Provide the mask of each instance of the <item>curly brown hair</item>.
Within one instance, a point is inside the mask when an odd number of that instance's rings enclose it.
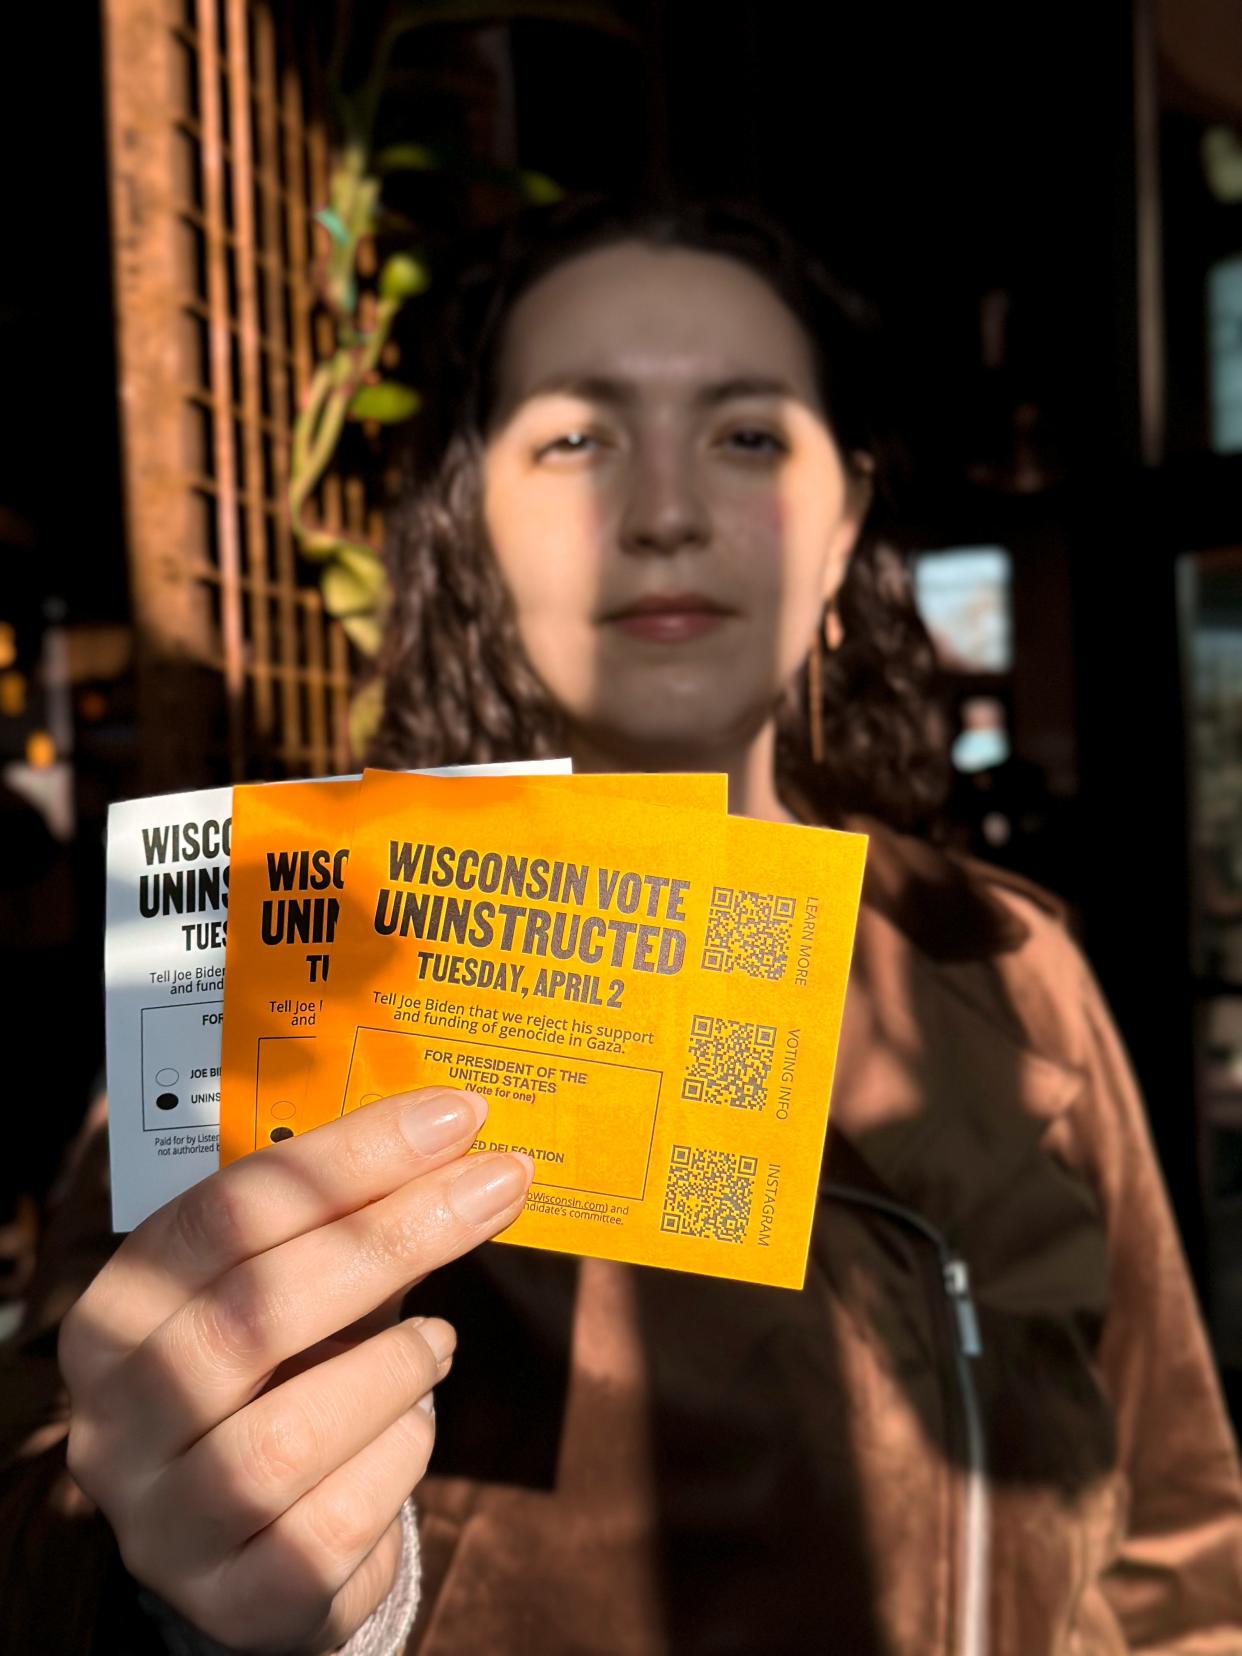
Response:
[[[843,639],[835,650],[825,648],[821,629],[816,652],[788,689],[778,711],[777,782],[786,799],[830,822],[860,811],[905,828],[927,826],[943,798],[948,774],[944,718],[937,693],[934,649],[914,605],[905,559],[897,548],[894,479],[904,471],[902,452],[885,410],[883,361],[873,312],[782,227],[752,208],[700,202],[656,209],[582,198],[520,217],[486,233],[459,264],[431,361],[413,340],[405,354],[421,354],[427,413],[396,459],[397,495],[387,515],[387,551],[395,596],[379,666],[384,685],[383,715],[368,759],[383,766],[416,767],[552,755],[562,748],[557,711],[525,656],[509,596],[485,536],[482,515],[482,453],[504,323],[518,297],[545,272],[576,254],[625,240],[734,256],[761,274],[803,323],[813,344],[823,405],[845,463],[860,453],[870,457],[874,497],[837,601]]]

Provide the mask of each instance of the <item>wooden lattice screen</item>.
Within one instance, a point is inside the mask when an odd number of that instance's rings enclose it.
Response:
[[[339,626],[324,614],[313,574],[298,559],[285,504],[291,423],[317,357],[333,347],[330,318],[317,308],[309,275],[319,230],[312,213],[327,200],[329,159],[311,24],[316,8],[290,0],[104,0],[108,123],[125,493],[134,613],[140,652],[140,712],[147,781],[158,788],[218,776],[315,774],[348,768],[349,648]],[[330,475],[317,503],[326,526],[377,531],[362,479]]]

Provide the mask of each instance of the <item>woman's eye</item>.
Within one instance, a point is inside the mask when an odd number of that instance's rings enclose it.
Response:
[[[782,456],[788,453],[788,445],[781,436],[763,428],[751,427],[740,427],[726,433],[723,439],[725,446],[746,455],[767,456]]]
[[[552,455],[572,456],[588,453],[601,446],[598,439],[590,433],[575,430],[561,435],[540,445],[535,451],[537,460]]]

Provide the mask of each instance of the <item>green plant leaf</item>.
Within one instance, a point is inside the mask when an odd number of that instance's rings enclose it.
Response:
[[[346,543],[338,534],[318,529],[305,529],[295,522],[294,527],[300,553],[310,561],[321,562],[335,557]]]
[[[338,618],[367,614],[378,615],[386,606],[388,595],[387,573],[381,560],[372,550],[348,543],[342,547],[333,561],[324,569],[320,582],[325,609]]]
[[[437,152],[425,145],[413,143],[402,143],[389,146],[377,154],[372,164],[377,172],[438,170],[442,163]]]
[[[350,401],[350,414],[358,420],[375,420],[383,424],[396,424],[409,418],[420,409],[422,400],[420,394],[412,388],[393,381],[382,381],[378,384],[362,386]]]
[[[555,181],[546,175],[533,171],[521,171],[518,176],[518,187],[523,200],[532,205],[549,205],[562,199],[565,192]]]
[[[332,207],[325,207],[314,213],[315,220],[327,229],[334,243],[340,246],[348,242],[349,238],[349,232],[337,212]]]
[[[348,728],[351,750],[359,762],[363,759],[382,719],[384,700],[384,683],[381,677],[373,677],[361,686],[351,699],[348,717]],[[374,652],[366,650],[367,655]]]
[[[341,618],[341,625],[348,638],[362,654],[373,657],[379,654],[383,633],[382,623],[374,615],[358,614]]]
[[[423,292],[430,284],[430,273],[425,263],[416,255],[408,251],[394,254],[387,259],[381,269],[379,279],[379,290],[382,297],[403,300],[413,297]]]

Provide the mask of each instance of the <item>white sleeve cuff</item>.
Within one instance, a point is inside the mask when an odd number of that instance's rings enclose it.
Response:
[[[396,1578],[387,1597],[358,1629],[342,1648],[339,1656],[401,1656],[417,1615],[420,1596],[420,1551],[413,1496],[407,1499],[401,1511],[402,1550]]]
[[[401,1656],[416,1618],[420,1596],[420,1551],[413,1496],[401,1508],[402,1549],[396,1579],[386,1598],[340,1649],[339,1656]],[[235,1656],[232,1652],[197,1629],[149,1590],[139,1589],[139,1603],[158,1628],[169,1656]]]

